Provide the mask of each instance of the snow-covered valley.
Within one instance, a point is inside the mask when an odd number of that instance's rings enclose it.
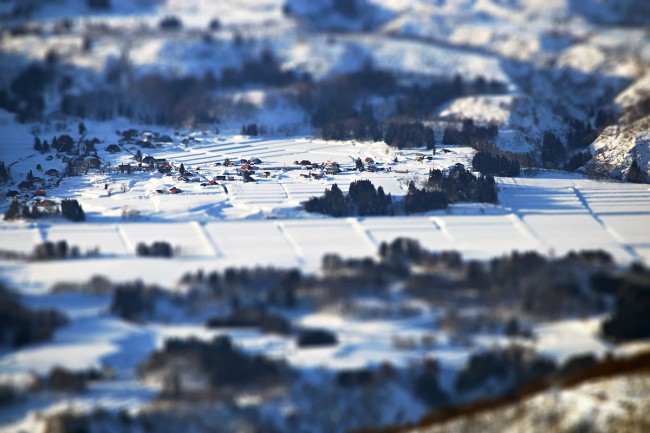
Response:
[[[369,431],[390,425],[397,431],[644,431],[649,400],[647,360],[650,280],[650,49],[650,11],[643,0],[444,0],[255,0],[214,2],[206,0],[6,0],[0,3],[0,213],[0,413],[0,432],[299,432]],[[519,395],[519,401],[493,402]]]

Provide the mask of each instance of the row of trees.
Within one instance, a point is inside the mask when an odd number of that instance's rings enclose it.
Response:
[[[431,170],[426,184],[420,189],[411,181],[402,203],[394,203],[390,194],[386,195],[381,186],[377,188],[368,180],[361,180],[353,182],[350,186],[348,194],[344,194],[336,183],[320,197],[313,197],[302,204],[307,212],[318,213],[338,217],[357,215],[363,216],[382,215],[390,215],[400,212],[401,206],[406,213],[417,213],[446,208],[449,203],[464,201],[488,203],[497,203],[496,183],[493,176],[476,176],[461,166],[455,166],[447,173],[440,170]]]
[[[431,190],[436,190],[444,192],[447,196],[448,201],[452,203],[466,201],[484,203],[498,203],[496,182],[493,176],[476,176],[470,171],[466,169],[461,164],[457,164],[447,173],[437,169],[432,169],[429,174],[427,182],[427,188]]]
[[[386,215],[393,212],[392,197],[390,194],[386,194],[381,186],[377,188],[368,180],[361,180],[351,183],[348,194],[343,193],[337,184],[326,190],[323,196],[310,198],[303,206],[307,212],[320,213],[337,217],[356,215],[364,216],[379,215]]]
[[[67,322],[66,317],[58,311],[52,310],[32,310],[23,306],[18,297],[2,284],[0,284],[0,331],[0,346],[13,348],[23,346],[30,343],[44,341],[50,339],[56,329]]]
[[[77,222],[85,220],[85,214],[82,207],[76,199],[65,199],[61,201],[60,205],[55,205],[54,212],[48,210],[47,212],[42,210],[38,203],[34,204],[31,208],[26,204],[14,199],[11,203],[8,209],[4,214],[4,219],[10,221],[20,219],[36,219],[61,214],[67,219]]]
[[[224,387],[239,386],[253,386],[258,388],[277,383],[282,380],[288,369],[284,362],[269,359],[261,355],[249,355],[234,345],[229,336],[219,336],[210,341],[205,341],[193,338],[189,339],[170,339],[166,340],[163,348],[152,353],[138,368],[139,377],[148,377],[152,375],[163,375],[164,392],[171,396],[178,396],[185,391],[182,376],[186,372],[191,371],[198,375],[203,376],[206,384],[212,390],[216,391]]]
[[[433,129],[430,127],[426,127],[420,122],[412,123],[389,123],[384,139],[387,145],[393,146],[399,149],[419,147],[425,145],[427,149],[431,150],[435,149],[436,144]]]
[[[408,191],[404,198],[404,209],[407,214],[418,213],[447,208],[449,201],[447,194],[440,190],[428,189],[425,187],[418,189],[412,181],[408,186]]]
[[[168,242],[164,241],[156,241],[149,245],[143,242],[138,243],[136,247],[136,255],[143,257],[156,257],[171,258],[174,254],[174,250],[172,246]]]
[[[472,160],[472,166],[475,171],[479,171],[482,175],[487,175],[507,177],[512,177],[520,175],[520,165],[518,161],[499,154],[491,154],[486,152],[478,151],[474,156]]]

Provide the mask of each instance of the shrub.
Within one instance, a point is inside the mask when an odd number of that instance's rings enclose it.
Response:
[[[368,369],[358,369],[354,370],[341,370],[337,373],[336,377],[336,381],[339,386],[346,387],[354,387],[367,386],[372,384],[375,379],[375,375],[374,372]]]
[[[252,309],[242,309],[235,312],[229,316],[213,318],[207,321],[206,326],[210,328],[239,327],[247,328],[249,327],[258,328],[264,332],[286,335],[290,334],[291,330],[291,324],[288,320],[281,316]]]
[[[322,329],[304,329],[300,331],[297,340],[298,347],[310,347],[333,346],[339,343],[338,342],[336,335],[329,331]]]
[[[650,336],[650,298],[650,283],[647,279],[644,281],[636,281],[628,279],[620,288],[617,293],[614,311],[611,317],[603,323],[602,330],[605,335],[613,339],[622,341],[645,338]]]
[[[253,123],[254,124],[250,124],[242,126],[241,134],[244,135],[253,136],[257,136],[258,134],[258,129],[257,124]]]
[[[156,241],[149,246],[142,242],[137,244],[136,249],[136,255],[144,257],[158,257],[171,258],[173,255],[173,249],[171,245],[167,242],[163,241]]]
[[[138,368],[138,373],[142,378],[152,374],[177,375],[176,366],[181,362],[185,370],[189,369],[205,377],[210,388],[215,390],[227,386],[239,387],[248,386],[253,386],[257,387],[275,383],[281,380],[286,370],[285,362],[269,359],[260,355],[250,356],[234,346],[230,338],[226,336],[219,336],[208,342],[193,338],[184,340],[180,339],[167,339],[163,348],[152,353]],[[183,391],[183,384],[176,379],[167,382],[166,391]]]
[[[9,171],[5,165],[4,161],[0,161],[0,184],[2,184],[7,183],[10,179]]]
[[[44,341],[50,339],[56,328],[61,326],[67,322],[66,317],[61,313],[55,310],[32,310],[25,308],[9,290],[0,285],[0,345],[5,345],[11,347],[18,347],[35,342]]]
[[[86,4],[87,4],[89,8],[93,9],[102,10],[110,10],[111,6],[111,4],[110,0],[86,0]]]
[[[36,245],[31,256],[33,260],[53,260],[71,258],[80,257],[79,248],[75,246],[70,248],[65,240],[60,241],[54,242],[48,241],[44,243]]]
[[[160,29],[165,30],[178,30],[182,28],[182,23],[180,19],[178,17],[174,16],[167,16],[160,21],[159,25]]]
[[[49,389],[56,391],[74,393],[84,391],[86,388],[86,376],[84,373],[71,371],[60,367],[53,367],[50,371],[46,379],[46,382]]]
[[[557,367],[552,360],[539,357],[532,352],[518,346],[512,346],[505,349],[498,349],[472,354],[466,366],[461,370],[456,378],[455,387],[460,392],[468,392],[487,385],[490,381],[496,381],[503,390],[514,390],[521,384],[541,379],[550,375]]]
[[[438,378],[439,374],[439,366],[437,362],[430,360],[426,360],[423,370],[415,379],[414,390],[416,396],[430,407],[439,407],[446,406],[449,402],[449,397],[440,386]]]
[[[146,287],[139,281],[132,283],[125,283],[114,286],[113,291],[113,297],[110,308],[111,313],[115,314],[123,319],[131,321],[140,321],[147,315],[153,313],[157,296],[159,295],[159,291],[153,288]]]
[[[13,386],[6,384],[0,384],[0,408],[7,406],[13,403],[17,399],[18,395],[17,391]]]
[[[562,377],[569,377],[575,373],[578,372],[595,364],[597,361],[596,357],[591,353],[580,354],[574,355],[567,359],[558,371],[558,375]]]

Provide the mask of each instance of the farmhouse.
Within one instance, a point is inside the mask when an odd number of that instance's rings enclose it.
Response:
[[[154,157],[150,156],[147,156],[142,159],[142,163],[146,165],[150,168],[153,168],[156,164],[156,160]]]
[[[170,173],[172,169],[171,165],[167,162],[163,162],[158,168],[158,171],[163,174]]]
[[[337,167],[327,167],[326,170],[326,174],[329,175],[335,175],[341,172],[341,170]]]
[[[37,208],[40,213],[47,214],[55,214],[59,212],[59,207],[57,203],[51,200],[46,199],[42,200],[33,202],[33,206]]]
[[[24,181],[22,181],[18,186],[19,189],[24,191],[28,190],[32,190],[35,189],[35,186],[33,182],[26,180]]]
[[[88,168],[97,169],[101,168],[101,162],[99,158],[93,157],[87,157],[84,162]]]
[[[127,174],[131,174],[133,169],[131,165],[129,164],[119,164],[118,167],[119,172],[122,174],[127,173]]]
[[[110,145],[106,147],[106,151],[107,151],[112,154],[117,153],[121,151],[121,148],[116,144],[110,144]]]

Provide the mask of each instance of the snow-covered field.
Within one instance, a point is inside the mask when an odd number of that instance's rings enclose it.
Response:
[[[365,299],[370,306],[409,307],[407,317],[361,318],[338,311],[306,309],[285,312],[296,326],[327,328],[338,336],[337,346],[319,349],[300,349],[293,338],[240,329],[214,330],[204,327],[207,310],[179,320],[173,308],[152,322],[130,323],[109,312],[112,296],[73,292],[53,293],[50,289],[59,282],[84,282],[99,274],[115,282],[141,280],[181,295],[185,287],[177,282],[186,273],[258,266],[299,269],[307,275],[319,275],[324,254],[334,253],[347,258],[377,258],[379,245],[401,237],[416,239],[428,251],[459,251],[464,258],[485,261],[517,251],[535,251],[549,257],[560,257],[573,250],[605,250],[623,267],[633,263],[650,264],[650,187],[646,184],[594,180],[583,174],[534,169],[514,178],[497,178],[499,204],[455,203],[445,210],[413,215],[333,218],[305,212],[300,204],[337,184],[345,193],[353,181],[367,179],[398,201],[407,193],[409,182],[423,183],[432,168],[446,170],[458,163],[470,168],[475,149],[441,143],[447,126],[460,127],[463,119],[498,124],[497,148],[539,159],[543,133],[553,131],[570,153],[586,150],[594,157],[581,171],[625,179],[633,159],[647,172],[650,161],[649,119],[646,111],[650,65],[650,35],[647,29],[648,7],[639,1],[497,0],[360,0],[354,3],[368,13],[355,20],[331,11],[345,2],[326,0],[112,0],[110,11],[94,10],[84,2],[65,0],[34,2],[33,11],[21,17],[22,0],[0,1],[0,86],[2,103],[15,76],[32,62],[56,62],[62,74],[44,88],[45,115],[41,122],[18,123],[13,113],[0,107],[0,160],[10,167],[13,183],[0,186],[0,212],[5,213],[12,199],[5,195],[30,173],[43,179],[48,200],[77,199],[86,212],[86,222],[73,223],[58,217],[27,221],[0,221],[0,250],[30,254],[38,243],[63,240],[84,252],[98,250],[100,255],[53,261],[0,259],[0,281],[16,291],[27,308],[57,308],[70,319],[49,341],[0,352],[0,383],[22,383],[59,365],[74,370],[105,366],[115,377],[91,383],[85,392],[72,395],[41,393],[0,409],[0,432],[43,431],[41,414],[73,409],[89,412],[98,407],[136,412],[157,398],[159,387],[136,379],[135,368],[169,337],[196,337],[207,340],[225,332],[246,352],[281,358],[311,381],[336,371],[378,366],[386,361],[405,372],[428,356],[439,361],[441,387],[453,395],[453,380],[473,353],[512,342],[500,334],[475,335],[468,342],[437,326],[438,310],[415,299]],[[398,150],[382,142],[321,140],[310,123],[310,113],[297,102],[296,89],[250,84],[209,90],[218,120],[201,128],[151,125],[120,117],[105,121],[67,117],[61,113],[62,96],[119,90],[134,91],[142,78],[154,73],[173,78],[218,79],[227,67],[235,70],[269,50],[282,71],[308,75],[315,83],[370,66],[393,74],[400,86],[427,85],[461,76],[467,86],[478,78],[504,85],[497,95],[471,91],[438,106],[421,119],[435,131],[437,153],[421,148]],[[531,324],[536,338],[524,343],[561,363],[577,354],[624,354],[633,349],[604,340],[599,333],[604,314]],[[63,173],[67,164],[63,157],[32,150],[33,139],[68,134],[77,140],[77,124],[83,119],[88,138],[97,138],[102,167],[78,176],[45,175],[51,168]],[[391,389],[382,422],[400,411],[400,422],[416,419],[426,411],[423,403],[402,388]],[[624,409],[600,410],[589,389],[539,397],[565,407],[580,406],[579,414],[593,413],[601,418]],[[167,135],[172,141],[147,148],[126,141],[114,155],[104,150],[130,128]],[[135,151],[171,163],[171,176],[153,170],[119,173],[119,164],[134,164]],[[393,96],[369,96],[368,101],[378,121],[403,120]],[[595,128],[590,147],[570,148],[567,136],[572,120]],[[166,241],[176,249],[172,259],[138,257],[137,244]],[[255,159],[254,182],[243,183],[240,159]],[[619,123],[598,130],[596,109],[615,116]],[[178,16],[183,26],[175,30],[160,30],[161,18]],[[241,126],[254,123],[260,127],[260,137],[239,135]],[[372,171],[355,171],[355,159],[371,159]],[[116,64],[123,68],[121,79],[107,79]],[[341,173],[327,173],[327,162],[340,163]],[[181,165],[190,172],[187,180],[177,177]],[[401,348],[398,340],[418,343]],[[295,164],[306,159],[317,166]],[[626,398],[613,392],[613,401]]]
[[[534,250],[546,254],[563,255],[571,250],[600,249],[610,252],[619,262],[650,261],[650,191],[646,185],[600,182],[553,172],[543,172],[533,177],[503,178],[498,180],[500,205],[456,204],[447,211],[432,212],[428,215],[331,219],[295,211],[300,201],[320,194],[335,182],[345,190],[350,181],[367,178],[396,195],[403,194],[404,185],[398,173],[346,173],[315,181],[296,177],[297,170],[255,183],[223,182],[231,192],[225,194],[220,186],[202,187],[191,183],[185,193],[144,195],[141,191],[160,181],[160,177],[133,182],[130,190],[123,194],[90,196],[95,191],[105,191],[92,186],[76,191],[84,208],[90,210],[87,222],[77,224],[46,220],[36,223],[0,224],[0,243],[4,249],[29,252],[37,243],[64,240],[85,252],[97,248],[109,258],[83,259],[82,263],[93,262],[118,264],[134,254],[138,242],[166,241],[178,248],[182,263],[171,267],[164,274],[138,269],[143,277],[161,281],[175,277],[195,264],[210,260],[217,268],[229,265],[266,265],[299,266],[311,271],[318,270],[323,253],[338,253],[347,257],[373,256],[382,242],[389,242],[398,237],[413,237],[430,250],[457,250],[468,258],[485,259],[518,250]],[[120,209],[126,204],[143,211],[139,221],[125,221],[116,216],[112,221],[105,221],[109,208]],[[44,272],[51,264],[28,264],[22,278],[53,281],[59,275]],[[289,159],[311,154],[307,152],[287,153]],[[78,272],[74,278],[84,279],[92,270]],[[9,275],[17,271],[13,265],[3,265]],[[144,204],[152,204],[158,210],[147,213]],[[318,157],[326,158],[325,147],[321,143]],[[334,144],[334,155],[344,147]],[[74,267],[74,261],[61,266]],[[220,212],[212,215],[206,208]]]

